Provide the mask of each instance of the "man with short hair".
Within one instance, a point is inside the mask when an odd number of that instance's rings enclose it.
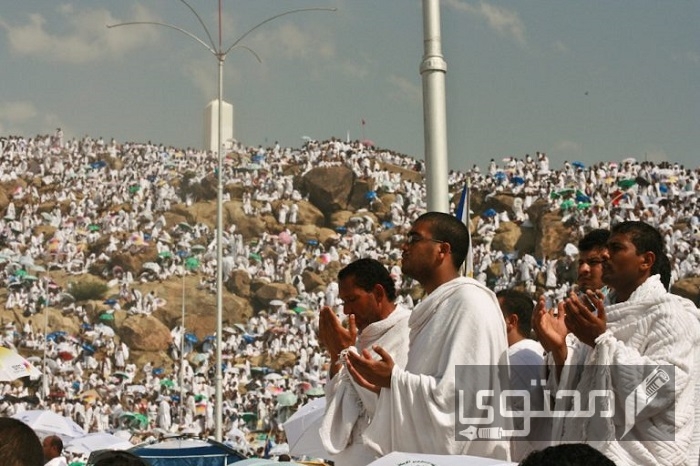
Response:
[[[547,447],[551,436],[551,425],[548,419],[529,416],[530,412],[544,409],[544,394],[541,382],[543,370],[544,350],[540,343],[530,338],[532,315],[534,307],[534,301],[528,293],[512,288],[498,291],[496,295],[506,324],[510,373],[510,389],[528,393],[527,402],[528,410],[524,413],[525,401],[523,397],[512,397],[512,411],[523,412],[522,416],[514,419],[516,429],[525,429],[524,422],[527,422],[527,431],[524,435],[514,436],[512,446],[512,460],[518,461],[531,451]]]
[[[615,409],[612,417],[581,417],[567,416],[554,430],[554,440],[564,442],[581,441],[591,444],[608,456],[618,465],[697,465],[700,451],[700,313],[692,302],[679,296],[668,293],[662,281],[664,246],[663,238],[655,228],[643,222],[627,221],[613,226],[603,258],[603,280],[611,289],[604,306],[602,293],[589,290],[584,298],[572,293],[559,307],[557,317],[545,309],[543,299],[538,304],[533,322],[541,338],[553,345],[554,362],[557,368],[552,374],[559,390],[573,390],[583,399],[592,394],[609,394],[601,400],[605,409],[609,411],[612,404],[625,409]],[[572,350],[550,331],[562,322],[582,343]],[[649,391],[648,378],[662,370],[665,376]],[[635,387],[647,388],[642,397],[646,404],[638,405]],[[570,363],[579,359],[582,352],[588,352],[583,366]],[[650,374],[646,376],[635,368],[650,369]],[[632,400],[636,406],[628,407],[627,400]],[[672,379],[673,386],[663,387]]]
[[[352,377],[362,386],[379,393],[375,417],[362,438],[382,455],[395,451],[441,454],[465,454],[509,460],[509,441],[501,439],[472,439],[457,429],[457,419],[476,419],[484,413],[475,407],[482,387],[500,393],[508,384],[498,369],[507,368],[507,344],[504,320],[494,293],[474,279],[460,276],[459,270],[470,248],[468,228],[455,217],[441,212],[428,212],[416,218],[402,247],[402,272],[420,283],[427,295],[414,308],[409,319],[410,335],[408,357],[405,369],[394,363],[395,354],[391,355],[378,345],[373,348],[382,358],[376,361],[366,352],[348,352],[347,366]],[[457,398],[456,391],[464,395]]]
[[[52,435],[45,438],[42,445],[44,456],[46,466],[67,466],[66,459],[61,455],[63,450],[63,443],[59,436]]]
[[[329,372],[331,378],[325,387],[326,397],[326,410],[320,431],[322,442],[337,466],[357,465],[362,466],[376,459],[377,453],[365,445],[362,435],[374,415],[377,398],[377,394],[356,384],[342,364],[342,353],[352,347],[370,351],[374,345],[379,345],[396,355],[396,363],[402,368],[405,364],[408,347],[408,320],[411,314],[405,307],[395,304],[396,294],[395,284],[386,267],[377,260],[365,258],[350,263],[338,273],[338,296],[343,302],[343,311],[348,317],[348,329],[343,327],[335,312],[328,306],[322,308],[319,323],[319,339],[330,354],[331,364]]]
[[[0,417],[0,458],[2,466],[40,466],[44,464],[44,459],[40,441],[36,434],[31,428],[21,421],[10,417]]]

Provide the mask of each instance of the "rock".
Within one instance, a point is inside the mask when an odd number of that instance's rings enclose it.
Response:
[[[368,193],[375,190],[373,179],[359,178],[354,181],[349,199],[348,206],[349,209],[355,210],[363,208],[367,208],[370,204],[370,200],[367,196]]]
[[[225,283],[225,286],[228,291],[240,297],[247,298],[251,296],[251,278],[247,271],[238,269],[232,271]]]
[[[311,292],[315,290],[320,287],[325,287],[326,284],[321,276],[318,274],[309,270],[305,270],[302,274],[302,281],[307,292]]]
[[[280,300],[285,302],[289,299],[297,296],[297,290],[293,285],[284,283],[269,283],[260,287],[255,293],[253,297],[253,301],[254,305],[257,310],[265,310],[269,309],[271,300]]]
[[[676,281],[671,287],[671,293],[673,293],[691,300],[695,303],[695,305],[700,307],[700,277],[689,277]]]
[[[530,220],[534,226],[533,234],[540,240],[535,243],[535,257],[541,258],[545,257],[549,259],[562,257],[565,245],[570,242],[576,242],[575,235],[575,228],[567,226],[563,224],[561,214],[549,211],[547,201],[543,199],[538,199],[527,211]]]
[[[304,175],[302,183],[304,191],[308,193],[310,202],[320,210],[323,214],[325,219],[330,219],[331,214],[336,211],[348,209],[349,200],[353,187],[355,179],[355,175],[350,169],[343,166],[331,166],[314,168]]]
[[[302,200],[297,202],[299,209],[297,221],[297,225],[311,225],[322,226],[326,225],[326,218],[323,212],[313,204],[307,201]],[[287,227],[293,227],[290,223]]]
[[[122,341],[126,343],[132,349],[144,351],[166,351],[171,343],[172,339],[169,329],[159,320],[152,316],[129,316],[124,322],[117,332]]]
[[[517,224],[510,222],[501,222],[492,242],[492,248],[496,250],[501,250],[505,253],[509,253],[515,251],[517,248],[517,244],[521,236],[521,231]]]

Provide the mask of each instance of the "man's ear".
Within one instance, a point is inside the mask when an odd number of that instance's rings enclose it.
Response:
[[[641,259],[640,268],[644,271],[650,271],[656,261],[656,255],[651,250],[641,254]]]
[[[380,284],[376,284],[373,289],[373,293],[377,301],[377,302],[381,302],[382,300],[386,299],[386,291],[382,285]]]
[[[512,328],[510,327],[517,328],[518,326],[518,317],[516,313],[504,316],[507,328],[508,329]]]

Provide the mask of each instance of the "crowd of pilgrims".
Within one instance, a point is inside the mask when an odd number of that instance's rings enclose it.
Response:
[[[87,137],[65,140],[60,130],[53,134],[34,137],[9,136],[0,138],[0,186],[12,186],[0,224],[0,277],[6,289],[4,307],[2,326],[2,345],[23,353],[46,354],[33,360],[46,374],[47,380],[24,383],[0,383],[0,414],[9,416],[26,409],[51,409],[75,420],[87,431],[129,430],[134,441],[179,431],[208,437],[214,427],[214,339],[197,340],[179,326],[172,328],[171,365],[138,367],[130,360],[130,348],[118,339],[109,321],[91,320],[84,308],[50,278],[50,271],[59,269],[80,279],[98,264],[108,264],[112,255],[154,244],[163,260],[139,276],[115,267],[104,278],[118,296],[109,304],[113,313],[148,314],[167,303],[167,297],[140,290],[144,283],[173,279],[192,274],[199,276],[201,286],[216,292],[216,232],[206,224],[168,225],[163,214],[177,204],[198,202],[196,194],[175,187],[186,173],[191,185],[215,174],[219,163],[215,153],[148,143],[122,143]],[[328,360],[317,340],[318,310],[322,305],[339,306],[337,282],[328,283],[324,291],[306,290],[300,276],[305,269],[320,271],[333,260],[345,265],[361,257],[374,257],[388,266],[400,292],[398,300],[410,309],[414,304],[410,290],[414,283],[402,277],[399,264],[402,233],[426,208],[425,185],[383,168],[387,164],[423,173],[424,165],[411,157],[353,142],[308,140],[301,148],[232,146],[223,166],[223,183],[244,186],[241,204],[246,215],[273,214],[283,233],[245,240],[233,224],[224,228],[223,274],[246,269],[250,276],[297,286],[296,304],[307,310],[298,313],[282,302],[240,324],[224,329],[222,352],[227,362],[223,372],[223,418],[228,440],[245,450],[257,447],[252,432],[272,433],[283,443],[280,425],[303,402],[323,394]],[[515,197],[511,211],[473,213],[474,277],[496,291],[516,286],[559,300],[572,284],[560,271],[575,262],[577,239],[589,231],[626,220],[642,220],[658,228],[664,236],[672,266],[672,282],[698,273],[700,260],[700,209],[697,204],[700,170],[671,163],[641,162],[633,159],[587,164],[574,160],[554,169],[545,153],[491,160],[486,167],[448,173],[453,210],[463,186],[486,197],[507,193]],[[359,214],[338,231],[333,245],[299,241],[292,225],[298,224],[299,202],[306,199],[284,169],[296,165],[302,174],[321,166],[346,165],[359,177],[371,180],[377,194],[392,192],[395,198],[381,222]],[[561,213],[563,223],[574,226],[575,236],[558,257],[539,257],[491,248],[501,222],[515,222],[522,228],[532,227],[527,211],[537,201],[545,201],[551,211]],[[81,321],[81,332],[73,335],[58,328],[44,328],[41,310],[50,305]],[[297,359],[281,372],[251,365],[251,358],[266,353],[276,357],[285,352],[295,353]],[[89,253],[89,246],[106,237],[107,245],[100,254]],[[376,235],[384,229],[396,229],[389,241],[379,242]],[[379,195],[366,198],[369,212],[379,200]],[[500,272],[496,278],[486,272],[496,263]],[[232,364],[232,355],[245,356],[245,363]],[[266,257],[266,246],[276,252]]]

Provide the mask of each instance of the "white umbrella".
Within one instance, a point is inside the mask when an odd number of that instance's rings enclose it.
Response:
[[[13,381],[22,377],[29,376],[33,378],[38,378],[42,373],[37,369],[26,359],[14,351],[4,347],[0,347],[0,381],[5,382]]]
[[[142,269],[152,271],[155,273],[159,273],[161,270],[161,268],[157,263],[153,262],[147,262],[142,265]]]
[[[286,434],[289,446],[290,454],[295,455],[307,455],[311,457],[321,458],[325,458],[330,456],[323,446],[320,436],[319,431],[325,410],[325,397],[315,399],[299,408],[282,426]]]
[[[56,435],[60,437],[65,441],[75,438],[85,436],[86,432],[76,423],[72,420],[49,410],[28,410],[16,414],[12,417],[19,420],[26,424],[41,436]]]
[[[436,466],[517,466],[517,463],[468,455],[444,455],[392,452],[370,463],[369,466],[396,466],[404,464],[420,464]]]
[[[135,446],[129,441],[106,432],[95,432],[69,441],[65,446],[65,450],[69,452],[84,454],[88,454],[94,451],[103,449],[120,450],[125,450]]]

